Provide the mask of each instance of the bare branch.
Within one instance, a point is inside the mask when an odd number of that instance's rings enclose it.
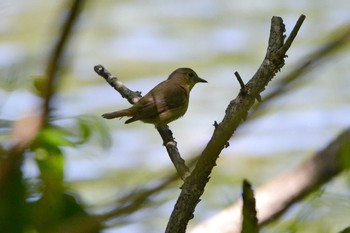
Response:
[[[236,77],[241,87],[241,92],[245,93],[246,92],[244,83],[239,73],[236,71],[234,74]]]
[[[283,54],[287,53],[286,52],[290,47],[292,43],[297,35],[298,32],[306,17],[305,15],[301,15],[298,20],[295,26],[291,32],[289,36],[284,44],[280,49],[279,53]]]
[[[105,79],[115,90],[119,92],[122,97],[127,99],[130,104],[134,104],[142,97],[140,92],[137,91],[137,92],[132,91],[128,88],[121,82],[119,81],[117,77],[112,75],[108,70],[101,65],[95,65],[94,68],[95,72]]]
[[[313,68],[319,67],[322,61],[327,61],[325,58],[332,55],[333,56],[341,51],[340,48],[349,44],[350,40],[350,23],[326,34],[334,36],[336,37],[324,45],[320,47],[312,53],[308,54],[304,59],[300,59],[300,64],[291,72],[280,79],[277,88],[270,93],[264,97],[264,102],[255,105],[254,110],[266,105],[270,100],[275,98],[281,95],[286,93],[290,88],[290,84],[294,83],[294,81],[302,79],[303,75],[305,73]]]
[[[235,99],[231,101],[226,110],[225,118],[218,124],[213,133],[212,137],[200,156],[196,166],[189,177],[185,181],[180,195],[175,205],[166,229],[166,233],[172,233],[176,232],[183,233],[186,231],[187,225],[190,219],[192,219],[195,208],[200,201],[200,197],[203,193],[207,182],[209,181],[209,177],[219,155],[234,132],[240,124],[246,117],[255,100],[265,88],[265,87],[280,69],[284,64],[285,53],[278,52],[284,44],[283,42],[285,37],[284,33],[285,29],[281,17],[273,17],[271,21],[271,27],[269,43],[266,56],[260,67],[254,76],[245,86],[247,93],[245,94],[240,93]]]

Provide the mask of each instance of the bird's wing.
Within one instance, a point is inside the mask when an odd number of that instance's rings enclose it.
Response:
[[[185,89],[180,86],[175,86],[174,88],[169,88],[165,91],[160,91],[154,90],[150,92],[141,99],[137,104],[137,112],[134,117],[136,121],[137,120],[148,119],[157,117],[160,114],[168,110],[184,107],[187,109],[188,101],[188,94]]]

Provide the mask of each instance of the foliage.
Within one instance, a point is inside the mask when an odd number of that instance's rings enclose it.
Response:
[[[38,132],[30,147],[25,151],[24,156],[27,160],[30,159],[37,166],[39,173],[37,177],[28,179],[23,176],[23,172],[21,167],[21,163],[12,171],[11,176],[1,194],[0,205],[0,229],[5,230],[2,232],[24,232],[27,230],[41,232],[51,232],[60,231],[68,222],[73,225],[80,221],[82,217],[90,219],[91,222],[95,222],[94,226],[85,232],[99,232],[100,225],[93,217],[89,215],[84,205],[75,194],[71,193],[66,187],[64,178],[65,164],[65,149],[70,148],[77,148],[83,144],[90,143],[94,139],[98,139],[100,145],[105,148],[110,146],[110,138],[107,127],[98,119],[92,116],[78,116],[73,118],[69,126],[64,127],[56,124],[53,121]],[[10,122],[4,122],[3,127],[5,130]],[[8,140],[4,140],[2,144],[5,145]]]

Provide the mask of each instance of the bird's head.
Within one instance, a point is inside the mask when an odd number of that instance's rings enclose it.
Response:
[[[196,83],[200,82],[207,83],[207,81],[199,77],[196,73],[196,72],[189,68],[179,68],[170,74],[168,80],[173,80],[180,84],[182,86],[188,87],[190,91]]]

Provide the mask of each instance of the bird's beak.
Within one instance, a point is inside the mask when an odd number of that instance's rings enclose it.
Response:
[[[199,77],[197,77],[195,81],[196,81],[196,83],[200,82],[207,83],[207,81]]]

